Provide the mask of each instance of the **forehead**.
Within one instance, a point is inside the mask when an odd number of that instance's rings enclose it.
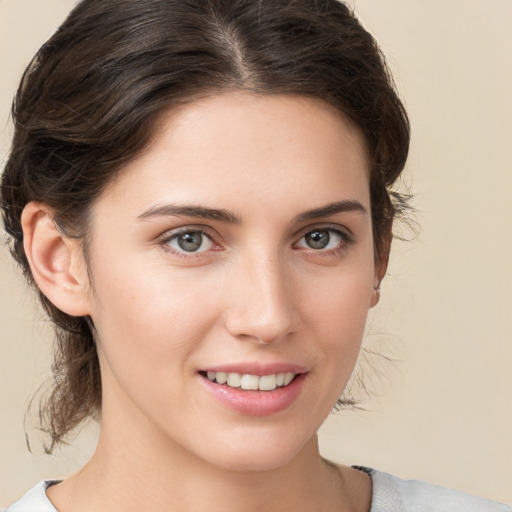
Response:
[[[238,211],[242,200],[260,203],[262,207],[277,201],[283,205],[290,201],[290,207],[300,199],[310,207],[342,199],[354,199],[368,203],[368,168],[364,139],[359,130],[338,111],[326,103],[309,98],[284,95],[257,95],[246,93],[231,93],[201,99],[183,107],[165,112],[157,122],[152,140],[139,156],[127,164],[118,177],[105,192],[102,201],[129,205],[134,208],[147,208],[149,202],[194,202],[216,207],[229,207]]]

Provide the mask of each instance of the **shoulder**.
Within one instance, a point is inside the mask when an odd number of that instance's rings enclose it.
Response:
[[[512,508],[510,506],[470,495],[465,493],[415,480],[404,480],[384,472],[366,468],[357,468],[365,471],[371,476],[373,484],[371,512],[387,512],[391,511],[398,512],[512,512]]]
[[[46,489],[58,481],[42,481],[29,491],[18,501],[7,508],[5,512],[57,512],[56,508],[51,503],[46,494]]]

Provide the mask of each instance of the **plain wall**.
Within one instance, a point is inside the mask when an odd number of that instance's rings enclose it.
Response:
[[[512,333],[510,322],[512,307],[512,65],[512,2],[508,0],[362,0],[352,3],[365,26],[375,35],[387,56],[412,120],[413,139],[405,186],[411,183],[420,231],[414,242],[395,242],[388,276],[383,285],[381,304],[372,313],[365,347],[394,359],[392,364],[373,356],[375,368],[366,370],[368,380],[379,395],[364,402],[365,411],[346,411],[330,417],[320,432],[322,454],[338,462],[371,466],[408,478],[421,479],[499,500],[512,502]],[[34,428],[29,428],[34,454],[27,450],[22,418],[29,398],[49,373],[51,334],[48,324],[13,264],[5,247],[0,247],[0,505],[7,505],[39,480],[64,476],[79,467],[94,449],[95,427],[86,429],[73,446],[50,457],[43,454]],[[73,4],[71,0],[0,0],[0,158],[5,161],[12,127],[7,120],[10,103],[22,71],[41,43],[55,30]]]

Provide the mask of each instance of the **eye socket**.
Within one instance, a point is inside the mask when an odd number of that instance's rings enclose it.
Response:
[[[202,231],[196,230],[190,230],[177,233],[171,236],[166,243],[169,246],[176,252],[195,253],[204,252],[209,250],[214,246],[212,239]]]
[[[348,241],[348,237],[342,232],[333,228],[318,228],[320,229],[315,229],[307,233],[297,242],[296,246],[302,248],[311,249],[318,251],[332,250],[338,248]]]

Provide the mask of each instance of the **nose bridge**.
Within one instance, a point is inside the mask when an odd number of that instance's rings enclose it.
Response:
[[[277,341],[296,329],[298,320],[298,316],[293,299],[291,276],[286,265],[279,256],[278,251],[261,248],[241,257],[237,270],[233,274],[233,295],[227,315],[227,329],[234,335],[252,339],[261,343],[269,343]]]

